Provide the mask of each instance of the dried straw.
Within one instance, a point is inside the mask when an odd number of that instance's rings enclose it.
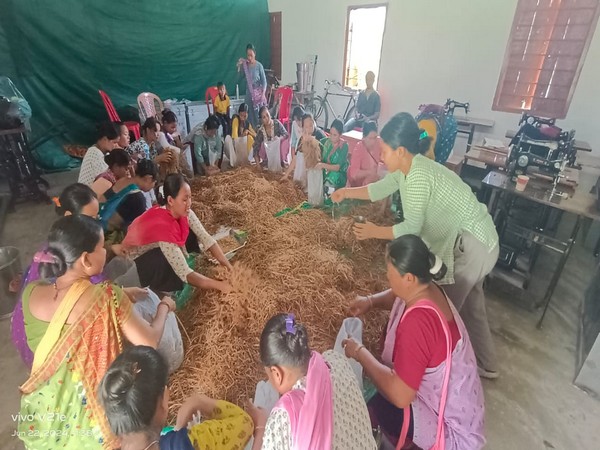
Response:
[[[191,392],[198,391],[210,396],[239,403],[252,396],[257,382],[265,377],[259,358],[259,337],[266,321],[278,312],[293,312],[308,330],[312,347],[321,352],[332,347],[349,303],[356,296],[386,288],[384,260],[385,243],[378,241],[357,242],[352,232],[353,219],[347,216],[335,222],[321,210],[309,210],[276,218],[272,215],[284,208],[297,205],[305,200],[305,195],[291,183],[280,183],[272,174],[255,172],[247,167],[196,181],[193,185],[193,207],[207,229],[213,232],[223,225],[233,225],[247,231],[250,238],[247,245],[236,256],[234,270],[229,274],[221,267],[211,267],[202,259],[199,263],[204,274],[221,279],[228,278],[234,289],[228,296],[212,291],[201,291],[179,314],[184,328],[189,334],[183,366],[173,375],[170,383],[174,410]],[[365,340],[370,348],[376,350],[386,318],[386,313],[371,314],[367,323]],[[380,205],[367,205],[355,213],[375,219]]]

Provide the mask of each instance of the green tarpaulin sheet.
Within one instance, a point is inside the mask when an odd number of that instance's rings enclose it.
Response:
[[[257,58],[267,69],[270,65],[269,20],[267,0],[23,0],[0,0],[0,74],[9,76],[28,101],[33,111],[32,128],[34,137],[42,135],[57,124],[66,123],[68,132],[65,141],[90,144],[94,141],[94,122],[108,119],[97,90],[102,89],[108,93],[118,111],[128,105],[135,105],[138,93],[149,91],[164,99],[170,98],[202,100],[207,87],[223,81],[228,85],[230,93],[235,93],[235,85],[239,79],[236,69],[236,60],[245,54],[245,46],[251,42],[257,47]]]

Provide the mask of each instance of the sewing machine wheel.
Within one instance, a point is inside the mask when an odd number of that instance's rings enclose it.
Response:
[[[518,157],[517,164],[519,167],[523,167],[524,168],[528,166],[529,162],[529,157],[526,155],[522,155]]]

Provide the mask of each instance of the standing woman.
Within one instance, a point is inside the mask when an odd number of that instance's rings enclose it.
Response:
[[[259,125],[259,109],[267,104],[265,93],[267,86],[267,82],[265,72],[261,63],[256,60],[256,52],[255,48],[252,44],[248,44],[246,48],[246,59],[242,58],[238,59],[237,67],[238,73],[243,70],[246,80],[247,85],[246,90],[245,102],[249,105],[250,121],[255,128]]]
[[[490,378],[497,378],[498,372],[496,354],[487,318],[483,282],[487,274],[491,272],[497,260],[499,251],[498,237],[494,223],[485,206],[478,201],[468,185],[463,182],[457,174],[421,154],[429,149],[429,138],[422,133],[413,117],[407,113],[398,113],[380,131],[383,142],[382,158],[389,172],[382,180],[362,187],[340,189],[331,196],[336,203],[349,198],[377,201],[384,199],[396,191],[400,192],[405,220],[391,227],[384,227],[369,223],[355,225],[355,233],[358,239],[378,239],[391,240],[406,234],[416,234],[429,244],[432,252],[440,257],[448,269],[445,277],[440,281],[464,321],[472,341],[479,366],[479,375]]]
[[[342,138],[343,128],[343,124],[341,120],[335,119],[331,125],[330,133],[329,137],[321,140],[322,150],[322,162],[315,167],[324,170],[324,181],[325,193],[329,190],[336,190],[346,186],[347,178],[347,172],[349,164],[348,159],[348,145]]]
[[[151,325],[133,313],[130,300],[121,288],[110,283],[92,284],[91,279],[102,272],[106,256],[102,228],[96,220],[82,215],[72,215],[60,219],[53,225],[48,238],[48,248],[40,254],[39,269],[42,281],[27,284],[22,297],[27,342],[34,355],[30,378],[20,388],[22,394],[18,428],[20,438],[28,449],[112,449],[119,445],[111,432],[96,395],[98,385],[109,366],[123,349],[126,340],[134,345],[147,345],[155,348],[162,336],[168,314],[175,310],[175,303],[169,298],[162,299]],[[49,419],[47,413],[61,413],[61,418]]]

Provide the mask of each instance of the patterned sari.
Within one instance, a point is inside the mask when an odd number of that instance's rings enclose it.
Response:
[[[118,208],[125,199],[130,193],[139,192],[140,190],[136,184],[132,183],[114,195],[109,198],[106,202],[101,205],[99,213],[99,218],[104,230],[108,232],[109,226],[109,221],[116,212]]]
[[[347,171],[349,166],[348,155],[348,144],[341,139],[337,147],[335,147],[329,138],[326,138],[321,141],[322,149],[322,161],[327,164],[340,166],[339,171],[332,171],[324,170],[324,182],[335,189],[339,189],[346,186],[347,178]]]
[[[76,283],[70,288],[53,317],[35,353],[32,371],[29,379],[20,387],[22,394],[18,433],[28,449],[111,449],[118,446],[115,437],[111,434],[103,411],[96,397],[97,387],[108,368],[123,348],[122,324],[129,319],[132,307],[129,300],[118,287],[107,283],[93,286],[87,279]],[[69,325],[65,322],[80,296],[89,289],[93,289],[93,295],[82,314]],[[23,297],[25,309],[29,307],[29,297],[37,282],[26,287]]]

